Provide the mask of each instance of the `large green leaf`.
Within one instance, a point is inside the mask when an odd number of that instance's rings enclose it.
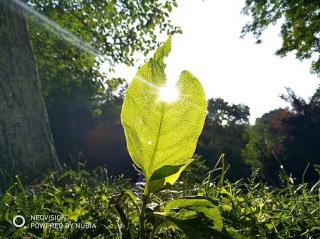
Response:
[[[191,73],[184,71],[181,73],[180,78],[176,85],[179,95],[177,101],[169,102],[161,99],[160,94],[160,89],[165,86],[166,82],[164,58],[168,55],[171,49],[171,38],[161,47],[157,51],[154,56],[140,68],[130,85],[126,93],[121,114],[121,118],[125,133],[128,148],[130,155],[137,166],[142,169],[146,179],[146,193],[157,191],[167,184],[173,184],[178,178],[181,172],[191,161],[196,145],[199,136],[203,127],[206,111],[206,101],[204,92],[200,83]]]

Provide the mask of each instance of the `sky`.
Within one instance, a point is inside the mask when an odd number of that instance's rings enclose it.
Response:
[[[250,122],[254,123],[256,118],[271,110],[288,105],[279,96],[286,92],[284,87],[290,87],[300,96],[306,99],[311,97],[320,82],[318,76],[310,74],[310,61],[299,62],[292,54],[282,59],[274,54],[281,45],[281,39],[279,35],[279,26],[269,27],[263,35],[263,44],[255,45],[255,39],[249,35],[243,39],[239,38],[242,27],[250,19],[240,13],[244,4],[243,0],[220,1],[204,0],[181,0],[179,6],[172,13],[171,19],[175,25],[181,26],[184,34],[173,37],[172,51],[166,61],[167,65],[166,71],[168,80],[172,82],[177,80],[182,70],[188,70],[198,78],[204,87],[207,99],[220,97],[233,104],[245,104],[249,106],[251,115]],[[136,72],[137,68],[145,59],[139,59],[135,67],[129,67],[122,65],[117,65],[115,75],[126,79],[130,82]],[[162,35],[160,40],[166,40]]]

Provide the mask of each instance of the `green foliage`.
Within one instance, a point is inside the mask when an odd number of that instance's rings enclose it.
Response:
[[[177,213],[176,208],[180,211],[187,210],[195,211],[196,212],[204,214],[202,215],[213,221],[212,228],[218,231],[222,231],[223,225],[222,219],[220,215],[220,211],[216,205],[205,198],[199,198],[195,197],[194,199],[192,198],[185,198],[173,200],[167,203],[164,208],[164,214],[168,214],[170,215],[174,210],[174,213]]]
[[[146,194],[157,191],[167,184],[173,184],[177,179],[182,171],[191,161],[195,148],[198,137],[200,135],[204,122],[206,107],[206,102],[203,90],[198,80],[187,71],[183,71],[176,86],[179,92],[179,98],[174,102],[166,102],[160,99],[159,93],[161,89],[166,83],[164,57],[169,54],[171,47],[171,38],[154,54],[156,55],[141,67],[128,88],[124,101],[122,112],[122,121],[125,131],[129,153],[138,167],[142,169],[146,180]]]
[[[294,175],[294,177],[299,177],[301,174],[301,182],[314,182],[318,180],[318,176],[313,169],[315,165],[320,165],[320,160],[319,156],[320,152],[319,144],[320,124],[320,102],[316,100],[317,96],[317,91],[312,100],[307,102],[298,96],[292,91],[288,90],[288,95],[284,98],[292,105],[291,114],[287,118],[282,121],[285,126],[283,131],[283,136],[286,140],[284,144],[284,148],[283,153],[280,158],[286,170]]]
[[[318,87],[314,95],[312,96],[311,101],[312,102],[318,102],[319,104],[320,100],[320,87]]]
[[[208,99],[208,107],[206,119],[203,131],[202,132],[197,147],[197,154],[201,155],[207,166],[213,167],[219,158],[221,154],[225,155],[226,163],[227,168],[230,164],[230,167],[226,175],[228,179],[235,180],[248,176],[250,171],[243,158],[241,152],[247,142],[247,139],[245,134],[246,130],[249,126],[249,107],[241,104],[231,104],[220,98]]]
[[[133,53],[140,52],[148,53],[150,49],[154,49],[157,45],[156,34],[156,27],[161,32],[173,33],[181,30],[173,26],[169,18],[169,15],[174,7],[177,7],[177,3],[173,0],[157,1],[144,0],[139,2],[132,0],[115,0],[105,1],[75,0],[58,1],[38,0],[28,0],[29,4],[37,10],[58,23],[63,27],[81,38],[92,45],[96,49],[103,54],[105,59],[111,63],[119,63],[132,64],[134,60]]]
[[[250,111],[248,106],[241,104],[231,104],[227,102],[220,98],[216,98],[214,99],[212,98],[208,100],[208,109],[207,120],[209,125],[214,124],[231,126],[229,125],[235,125],[248,124],[249,121]]]
[[[106,180],[106,176],[103,170],[98,170],[92,173],[85,171],[67,171],[50,174],[39,183],[27,186],[23,185],[17,176],[16,183],[11,186],[0,198],[0,238],[47,238],[105,238],[105,236],[117,235],[119,231],[118,224],[120,220],[113,199],[117,197],[120,193],[120,188],[125,189],[130,184],[125,180],[119,179],[111,186]],[[77,228],[49,229],[31,227],[31,223],[44,223],[51,222],[64,223],[78,223],[95,224],[96,228],[86,229]],[[54,221],[37,221],[31,220],[31,215],[57,215],[64,216],[66,220]],[[12,222],[13,217],[18,214],[23,215],[26,221],[25,227],[15,228]]]
[[[252,17],[252,21],[244,27],[242,32],[243,34],[252,33],[258,38],[257,42],[260,43],[262,33],[268,26],[279,22],[281,26],[282,47],[276,52],[277,55],[284,56],[291,51],[295,52],[297,58],[301,60],[313,57],[315,58],[312,64],[312,70],[315,74],[320,72],[320,58],[319,54],[320,50],[320,37],[319,33],[320,29],[320,20],[319,16],[320,4],[319,0],[312,0],[308,1],[302,0],[297,1],[275,0],[246,0],[243,13]]]
[[[191,238],[201,238],[266,239],[299,238],[303,239],[318,238],[320,234],[319,222],[320,214],[320,193],[319,182],[313,185],[304,184],[296,185],[289,182],[280,188],[268,187],[259,181],[256,173],[246,182],[229,183],[225,181],[220,185],[214,180],[216,172],[210,172],[203,181],[189,185],[181,181],[173,185],[172,190],[163,191],[152,198],[155,203],[148,205],[147,210],[150,222],[154,222],[155,230],[148,226],[146,230],[151,233],[152,238],[170,239],[186,238],[181,232],[182,229]],[[27,186],[22,184],[18,177],[12,186],[0,196],[0,238],[80,238],[138,238],[139,232],[139,209],[142,204],[141,198],[136,195],[134,185],[127,181],[120,178],[111,180],[106,177],[104,170],[100,169],[92,173],[85,171],[66,171],[52,174],[38,182]],[[50,230],[30,228],[30,215],[64,215],[69,223],[80,223],[87,222],[97,225],[92,229],[83,229],[71,228],[63,230],[54,229]],[[13,226],[12,219],[18,213],[26,217],[26,226],[18,229]]]
[[[274,188],[268,187],[256,179],[255,173],[250,181],[244,184],[239,182],[234,184],[227,183],[224,187],[218,188],[209,191],[210,196],[222,200],[221,207],[226,229],[232,236],[232,232],[241,232],[241,236],[234,238],[268,238],[272,239],[295,238],[316,238],[320,236],[319,223],[320,198],[318,197],[319,189],[315,191],[316,185],[312,187],[305,184],[295,186],[290,183],[286,184],[283,188]]]
[[[297,179],[298,182],[308,181],[309,182],[318,180],[317,175],[313,169],[315,164],[320,164],[319,157],[320,152],[318,147],[319,143],[320,107],[317,98],[318,91],[308,103],[297,96],[288,88],[288,95],[282,97],[291,104],[291,108],[274,110],[268,113],[264,114],[261,118],[257,119],[255,125],[248,129],[248,135],[249,141],[246,145],[242,153],[246,161],[254,168],[260,168],[265,179],[270,183],[274,184],[279,183],[276,179],[280,171],[282,171],[281,166],[290,174]]]
[[[283,155],[283,149],[282,145],[284,142],[285,138],[283,134],[284,133],[283,128],[284,126],[282,122],[285,118],[289,116],[290,112],[285,109],[278,109],[265,114],[260,118],[256,119],[255,125],[252,126],[247,129],[247,132],[249,140],[242,151],[242,155],[248,164],[255,169],[260,168],[265,179],[270,183],[276,184],[278,177],[279,172],[281,163],[277,161],[276,155]]]

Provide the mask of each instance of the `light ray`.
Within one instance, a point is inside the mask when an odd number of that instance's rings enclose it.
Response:
[[[158,87],[153,84],[150,82],[146,80],[142,77],[138,75],[137,75],[133,78],[136,79],[142,83],[150,87],[151,88],[156,89],[154,90],[158,90]]]
[[[37,21],[39,24],[44,26],[49,31],[55,35],[62,38],[74,46],[82,50],[95,57],[98,57],[103,55],[96,49],[88,43],[83,40],[79,37],[68,31],[56,23],[32,8],[30,7],[26,4],[18,0],[12,0],[12,2],[16,4],[16,5],[24,10],[28,13],[35,17],[36,17]]]
[[[158,100],[162,102],[169,103],[173,103],[177,101],[181,96],[181,95],[177,86],[169,82],[162,86],[157,86],[146,80],[142,77],[138,75],[137,74],[134,78],[134,79],[139,81],[144,84],[148,86],[152,89],[156,91],[158,96]]]

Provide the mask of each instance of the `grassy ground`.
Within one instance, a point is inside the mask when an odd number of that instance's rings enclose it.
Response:
[[[140,187],[123,178],[108,178],[102,168],[94,172],[80,171],[66,171],[52,174],[33,185],[24,186],[17,177],[16,183],[0,196],[0,238],[138,238],[138,207],[141,202],[139,198]],[[204,173],[202,168],[197,167],[188,170],[174,187],[153,196],[153,204],[148,206],[149,210],[160,210],[165,203],[175,198],[187,195],[195,195],[209,197],[217,203],[223,219],[223,235],[214,238],[266,238],[270,239],[307,238],[320,238],[320,192],[319,183],[312,185],[304,184],[294,185],[289,177],[283,177],[283,186],[279,188],[268,187],[259,181],[256,173],[246,182],[242,181],[231,183],[214,178],[214,172]],[[153,238],[184,238],[183,233],[176,227],[169,226],[164,230],[159,230]],[[31,216],[44,215],[63,215],[65,219],[40,220],[31,220]],[[14,226],[12,220],[17,214],[23,215],[26,221],[25,226],[18,228]],[[61,223],[55,228],[36,228],[35,222],[52,222]],[[148,224],[146,230],[152,230]],[[81,222],[82,228],[77,227]],[[17,220],[18,225],[22,221]],[[71,225],[67,229],[66,224]]]

